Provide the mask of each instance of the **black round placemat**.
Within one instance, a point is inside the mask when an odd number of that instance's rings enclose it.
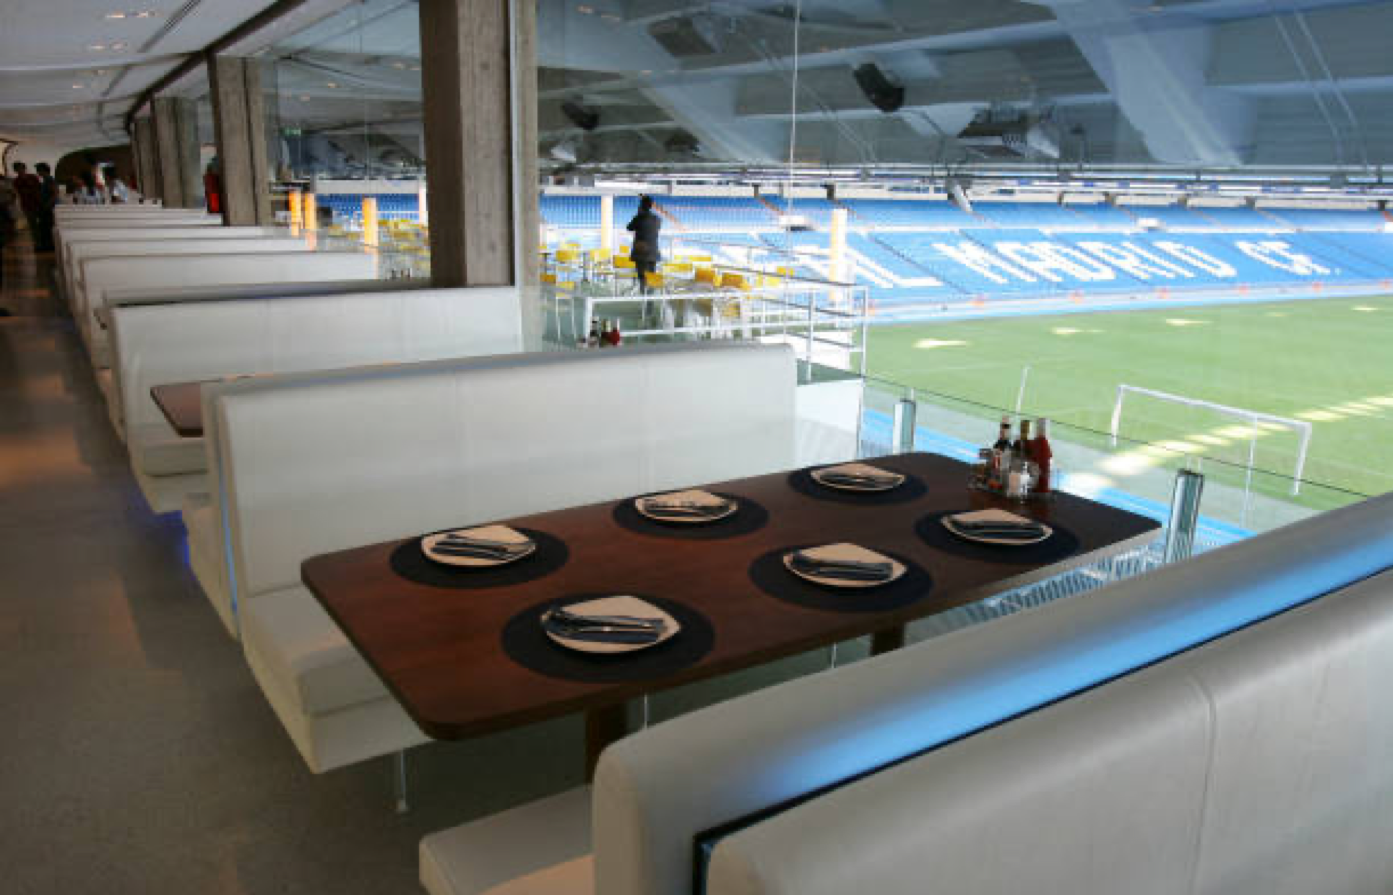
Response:
[[[1050,538],[1037,544],[1014,546],[981,544],[966,540],[950,532],[940,521],[942,517],[970,511],[968,509],[930,514],[916,521],[915,532],[931,547],[960,557],[982,561],[1030,564],[1040,564],[1058,561],[1071,556],[1079,550],[1080,542],[1073,533],[1053,522],[1046,522],[1054,532]]]
[[[639,513],[635,507],[635,500],[626,500],[616,505],[613,514],[614,521],[623,528],[639,534],[670,538],[693,540],[713,540],[735,537],[751,533],[764,527],[769,519],[768,511],[760,504],[748,498],[728,493],[710,492],[717,496],[738,502],[739,506],[735,514],[719,520],[699,523],[666,523],[652,520]]]
[[[615,683],[649,679],[674,673],[696,663],[712,649],[715,640],[713,626],[703,614],[677,601],[647,596],[634,595],[661,608],[678,621],[682,628],[674,637],[659,645],[631,653],[606,655],[589,654],[571,650],[552,641],[545,633],[540,622],[541,615],[549,609],[601,598],[603,594],[569,596],[536,603],[516,615],[505,624],[502,633],[502,645],[507,655],[522,666],[546,676],[592,683]]]
[[[789,485],[796,491],[812,498],[846,504],[867,506],[900,504],[913,501],[927,493],[927,487],[922,480],[914,476],[905,474],[905,481],[895,488],[885,491],[856,492],[831,488],[820,484],[812,478],[810,468],[792,472],[788,478]]]
[[[909,605],[928,596],[933,586],[932,577],[922,567],[902,556],[886,551],[878,551],[906,565],[907,572],[896,581],[872,588],[841,588],[817,584],[798,577],[784,565],[783,557],[792,551],[820,545],[807,544],[790,546],[763,554],[750,565],[749,574],[751,581],[764,592],[779,599],[802,606],[823,610],[845,612],[875,612],[891,610]]]
[[[532,529],[514,528],[518,532],[527,536],[537,544],[537,549],[527,557],[506,565],[488,568],[471,568],[448,566],[432,561],[422,551],[420,538],[406,541],[392,552],[389,561],[391,569],[405,579],[417,583],[446,588],[477,589],[516,585],[541,578],[564,566],[570,556],[566,544],[554,536]]]

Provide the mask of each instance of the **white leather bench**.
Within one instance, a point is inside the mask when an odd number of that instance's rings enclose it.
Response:
[[[1241,711],[1233,716],[1231,759],[1253,761],[1253,788],[1216,805],[1212,821],[1226,825],[1233,809],[1282,828],[1276,837],[1231,827],[1221,846],[1263,856],[1300,826],[1327,827],[1342,809],[1384,810],[1370,839],[1351,839],[1366,867],[1376,860],[1369,842],[1389,836],[1393,713],[1384,708],[1366,754],[1360,751],[1358,706],[1393,672],[1393,620],[1386,570],[1393,566],[1393,494],[1308,520],[1132,580],[972,627],[879,657],[769,688],[662,723],[611,745],[601,757],[589,803],[578,790],[429,836],[421,845],[421,880],[431,895],[666,895],[692,891],[697,838],[831,788],[832,792],[731,835],[715,847],[710,894],[874,892],[1053,892],[1192,891],[1149,884],[1144,861],[1123,884],[1090,888],[1088,872],[1130,860],[1148,846],[1149,811],[1126,814],[1154,797],[1158,825],[1171,822],[1179,796],[1164,785],[1193,783],[1192,767],[1204,768],[1206,736],[1184,742],[1201,750],[1182,758],[1173,739],[1124,763],[1157,707],[1136,713],[1125,696],[1090,740],[1048,738],[1062,726],[1047,717],[1018,740],[1013,719],[1057,702],[1065,716],[1098,685],[1216,638],[1219,645],[1245,625],[1256,624],[1223,650],[1246,652],[1249,636],[1272,637],[1263,654],[1277,663],[1227,685],[1253,696],[1251,719],[1272,735],[1243,743]],[[1366,579],[1381,581],[1381,641],[1360,646],[1348,674],[1329,677],[1349,690],[1318,711],[1314,701],[1325,660],[1290,653],[1280,632],[1303,623],[1266,618],[1303,603],[1323,615],[1328,592],[1361,593]],[[1300,791],[1308,750],[1331,720],[1343,725],[1320,764],[1319,780],[1335,788],[1318,796]],[[1200,843],[1198,825],[1180,845],[1173,829],[1158,837],[1154,851]],[[1368,772],[1378,799],[1360,807],[1349,796]],[[1342,624],[1340,636],[1314,638],[1317,645],[1360,639],[1361,624]],[[547,836],[499,843],[535,823],[547,824]],[[1274,717],[1296,693],[1292,728],[1283,729]],[[1261,794],[1260,782],[1287,773],[1276,799]],[[1320,833],[1329,846],[1350,832],[1351,820]],[[1108,833],[1141,836],[1113,856]],[[1139,785],[1126,799],[1109,790],[1116,770],[1118,786]],[[1058,861],[1050,857],[1056,843],[1075,849]],[[1163,735],[1183,730],[1188,722],[1160,725]],[[1090,802],[1100,813],[1082,824],[1082,810]],[[1217,884],[1210,891],[1270,891],[1260,886],[1225,889]],[[1079,873],[1055,884],[1054,871]],[[1337,783],[1342,762],[1352,773]]]
[[[953,744],[803,805],[732,836],[714,849],[709,895],[837,895],[855,890],[896,895],[923,893],[926,879],[943,895],[1006,895],[1023,891],[1080,893],[1152,892],[1356,895],[1393,891],[1393,710],[1386,695],[1393,676],[1393,572],[1386,572],[1280,616],[1036,713]]]
[[[312,555],[397,537],[656,490],[789,468],[793,454],[795,368],[792,353],[780,346],[730,344],[635,347],[617,351],[528,354],[334,374],[285,387],[223,394],[216,404],[228,527],[244,651],[257,680],[311,769],[321,771],[413,746],[425,739],[300,582],[300,564]]]
[[[147,256],[204,255],[311,251],[311,246],[304,240],[283,235],[202,238],[195,228],[177,236],[148,239],[142,236],[120,240],[93,241],[84,239],[72,239],[66,247],[63,264],[65,293],[79,298],[70,308],[83,306],[85,285],[83,262],[95,258],[137,258]]]
[[[95,368],[108,367],[110,362],[108,340],[95,315],[103,305],[105,291],[221,285],[243,283],[291,282],[356,279],[370,279],[376,277],[376,257],[368,254],[352,252],[279,251],[275,252],[232,253],[89,258],[80,265],[81,272],[74,317],[86,342]]]
[[[205,385],[205,438],[179,438],[150,397],[150,388],[161,384],[209,380],[250,373],[267,374],[230,384],[228,388],[273,388],[280,374],[378,364],[515,353],[523,349],[519,292],[513,287],[386,292],[149,305],[115,305],[111,310],[115,371],[128,427],[126,435],[133,471],[148,502],[157,512],[182,507],[192,567],[205,592],[232,634],[236,636],[235,608],[227,568],[227,553],[221,514],[215,415],[207,406],[225,383]]]
[[[59,255],[61,278],[65,296],[69,296],[79,273],[74,258],[92,255],[86,245],[92,243],[114,243],[138,241],[194,239],[238,240],[252,238],[288,237],[290,231],[271,227],[244,226],[232,227],[200,227],[158,226],[134,228],[118,225],[105,228],[86,228],[74,229],[65,233],[64,246]]]
[[[348,280],[326,280],[297,283],[268,283],[232,284],[197,287],[116,289],[105,291],[104,306],[95,313],[98,325],[109,331],[111,315],[116,307],[265,298],[281,298],[369,293],[406,292],[429,288],[429,282],[423,279],[405,280],[352,279]],[[96,369],[96,377],[107,404],[109,419],[118,438],[125,440],[119,371],[114,367]]]

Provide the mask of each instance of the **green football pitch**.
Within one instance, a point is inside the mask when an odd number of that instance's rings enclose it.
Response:
[[[1311,422],[1313,430],[1304,479],[1368,495],[1393,490],[1393,296],[1071,314],[874,327],[870,334],[868,365],[871,376],[991,407],[1015,409],[1019,395],[1024,414],[1107,432],[1119,383]],[[1294,474],[1298,440],[1294,432],[1267,427],[1254,439],[1244,422],[1208,409],[1128,395],[1121,419],[1121,434],[1140,441],[1166,444],[1187,453],[1245,464],[1254,446],[1256,467],[1287,476]],[[990,424],[984,424],[983,441],[991,439]]]

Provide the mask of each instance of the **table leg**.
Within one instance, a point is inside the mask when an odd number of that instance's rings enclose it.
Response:
[[[623,702],[616,704],[586,711],[586,781],[593,779],[595,769],[602,751],[610,744],[627,735],[627,719],[626,706]]]
[[[879,655],[896,650],[904,646],[906,638],[906,628],[901,625],[875,632],[872,636],[871,645],[871,655]]]

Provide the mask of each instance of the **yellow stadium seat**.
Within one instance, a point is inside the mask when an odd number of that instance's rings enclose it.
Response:
[[[631,270],[635,269],[635,265],[633,261],[627,257],[620,255],[615,255],[612,260],[613,266],[617,269],[624,269]]]
[[[655,288],[659,289],[663,288],[665,281],[663,275],[655,272],[647,272],[643,275],[649,288]]]
[[[578,254],[576,250],[572,249],[563,249],[557,251],[554,256],[556,261],[562,263],[570,263],[578,260]]]
[[[557,284],[557,278],[555,274],[549,273],[541,273],[540,278],[541,282],[545,284]]]
[[[696,281],[710,284],[714,286],[716,284],[718,276],[716,271],[710,267],[697,267],[695,271],[695,277]]]

